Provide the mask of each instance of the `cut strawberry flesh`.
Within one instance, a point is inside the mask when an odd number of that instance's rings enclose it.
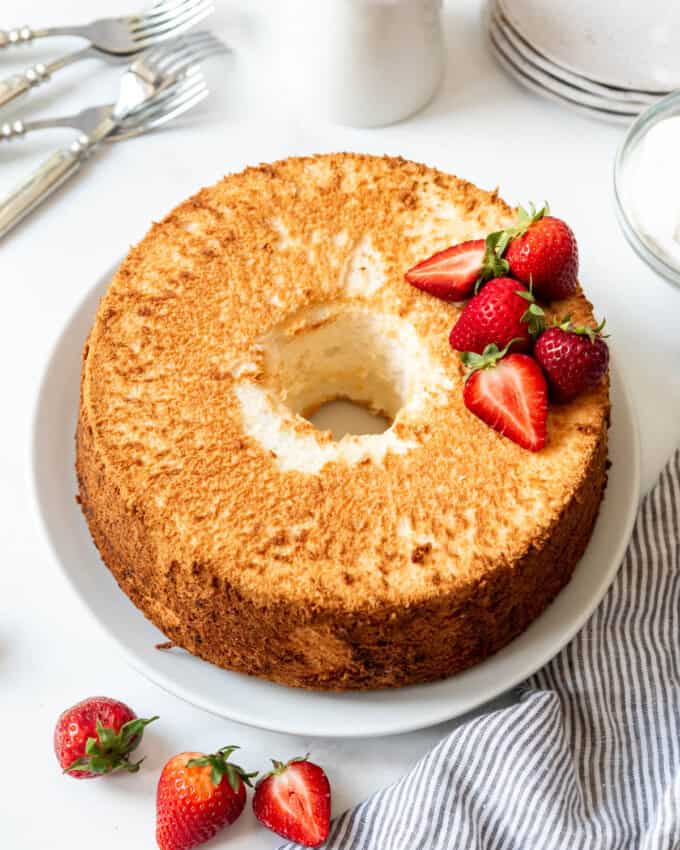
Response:
[[[272,790],[275,804],[279,809],[280,813],[289,824],[296,824],[299,830],[303,823],[306,843],[313,844],[320,843],[325,836],[317,821],[314,795],[310,792],[304,780],[298,776],[296,771],[289,769],[282,775],[274,778]]]
[[[406,280],[417,288],[443,300],[452,301],[461,301],[472,293],[475,284],[480,275],[485,251],[485,240],[474,240],[455,245],[433,255],[410,269],[405,276]]]
[[[537,451],[545,447],[547,430],[547,387],[545,379],[539,367],[530,356],[519,354],[511,354],[504,358],[494,367],[477,371],[471,375],[464,388],[464,402],[470,410],[492,428],[530,451]]]
[[[257,818],[269,828],[286,838],[309,847],[318,847],[328,837],[330,818],[330,789],[327,778],[320,767],[305,760],[290,762],[282,771],[272,773],[258,785],[253,802],[253,807]]]

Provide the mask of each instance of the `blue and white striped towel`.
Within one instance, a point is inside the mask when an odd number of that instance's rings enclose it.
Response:
[[[680,450],[676,452],[654,490],[644,499],[622,568],[602,603],[575,639],[554,659],[522,686],[516,704],[479,717],[457,728],[397,783],[380,792],[334,821],[327,850],[582,850],[680,850]]]

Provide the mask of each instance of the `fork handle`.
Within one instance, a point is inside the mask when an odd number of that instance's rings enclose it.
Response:
[[[78,171],[84,159],[82,151],[77,143],[71,147],[59,150],[42,163],[37,170],[4,199],[0,203],[0,239],[5,235],[70,177]]]
[[[0,50],[2,48],[28,44],[35,39],[53,36],[70,36],[87,37],[87,27],[77,26],[52,27],[39,29],[33,29],[25,25],[20,27],[14,28],[7,30],[0,30]]]
[[[98,148],[99,144],[112,134],[116,128],[118,122],[110,115],[105,115],[88,134],[82,133],[71,145],[56,152],[6,197],[0,201],[0,239],[6,234],[59,187],[79,170],[83,162]]]
[[[32,88],[40,84],[49,80],[50,76],[45,65],[41,63],[37,63],[26,70],[24,73],[15,75],[0,81],[0,108],[8,104],[27,92]]]
[[[23,73],[15,75],[0,81],[0,108],[8,104],[38,85],[48,81],[55,72],[79,60],[92,55],[90,46],[63,56],[47,64],[37,63],[26,69]]]
[[[28,25],[7,30],[0,30],[0,48],[30,43],[34,38],[39,36],[40,31],[33,31]]]

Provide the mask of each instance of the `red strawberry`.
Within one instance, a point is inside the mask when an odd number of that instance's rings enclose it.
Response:
[[[92,778],[120,770],[136,773],[142,761],[131,762],[128,755],[140,744],[145,726],[159,718],[154,716],[148,719],[137,718],[136,714],[124,703],[105,697],[90,697],[64,711],[58,718],[54,733],[54,746],[56,755],[62,770],[77,779]]]
[[[274,769],[258,782],[253,802],[255,816],[267,827],[287,839],[309,847],[318,847],[327,839],[330,826],[330,786],[323,769],[304,758],[298,758],[285,763],[273,760]]]
[[[486,241],[480,239],[457,244],[435,254],[410,269],[405,275],[406,280],[417,288],[446,301],[460,301],[472,294],[476,283],[507,272],[507,263],[496,255],[493,248],[497,234],[492,234]],[[489,248],[489,238],[492,238],[493,246]]]
[[[225,747],[210,755],[194,752],[184,752],[174,756],[165,764],[158,782],[157,795],[157,820],[156,837],[159,850],[189,850],[207,841],[225,826],[234,822],[240,815],[245,805],[246,797],[245,784],[250,785],[250,778],[257,774],[247,774],[238,766],[227,760],[236,747]]]
[[[607,372],[609,360],[609,349],[601,333],[604,326],[604,321],[594,329],[572,325],[568,317],[559,326],[551,327],[540,336],[536,344],[534,354],[547,376],[552,394],[557,401],[568,401],[596,385]]]
[[[528,213],[520,208],[520,221],[518,227],[507,231],[511,238],[505,254],[510,274],[526,284],[532,283],[535,296],[549,300],[558,300],[570,296],[576,289],[578,270],[578,248],[573,232],[565,222],[560,219],[547,215],[547,204],[541,211]]]
[[[493,343],[500,347],[505,347],[513,340],[517,340],[517,347],[528,347],[532,333],[538,333],[542,328],[543,311],[534,301],[529,291],[521,284],[511,278],[503,277],[489,281],[466,305],[453,328],[449,338],[451,346],[458,351],[470,351],[481,354],[488,345]]]
[[[464,387],[463,397],[466,407],[489,426],[528,450],[537,451],[545,447],[547,431],[547,387],[545,378],[538,365],[530,356],[523,354],[506,354],[507,348],[501,351],[494,345],[489,345],[481,355],[471,352],[462,353],[461,358],[470,371]]]

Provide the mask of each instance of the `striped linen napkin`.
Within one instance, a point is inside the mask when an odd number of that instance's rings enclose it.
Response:
[[[655,487],[643,500],[626,558],[609,592],[581,632],[557,657],[519,688],[515,704],[479,716],[455,729],[395,784],[379,792],[335,821],[326,847],[330,850],[595,850],[680,850],[680,453],[678,449]]]

